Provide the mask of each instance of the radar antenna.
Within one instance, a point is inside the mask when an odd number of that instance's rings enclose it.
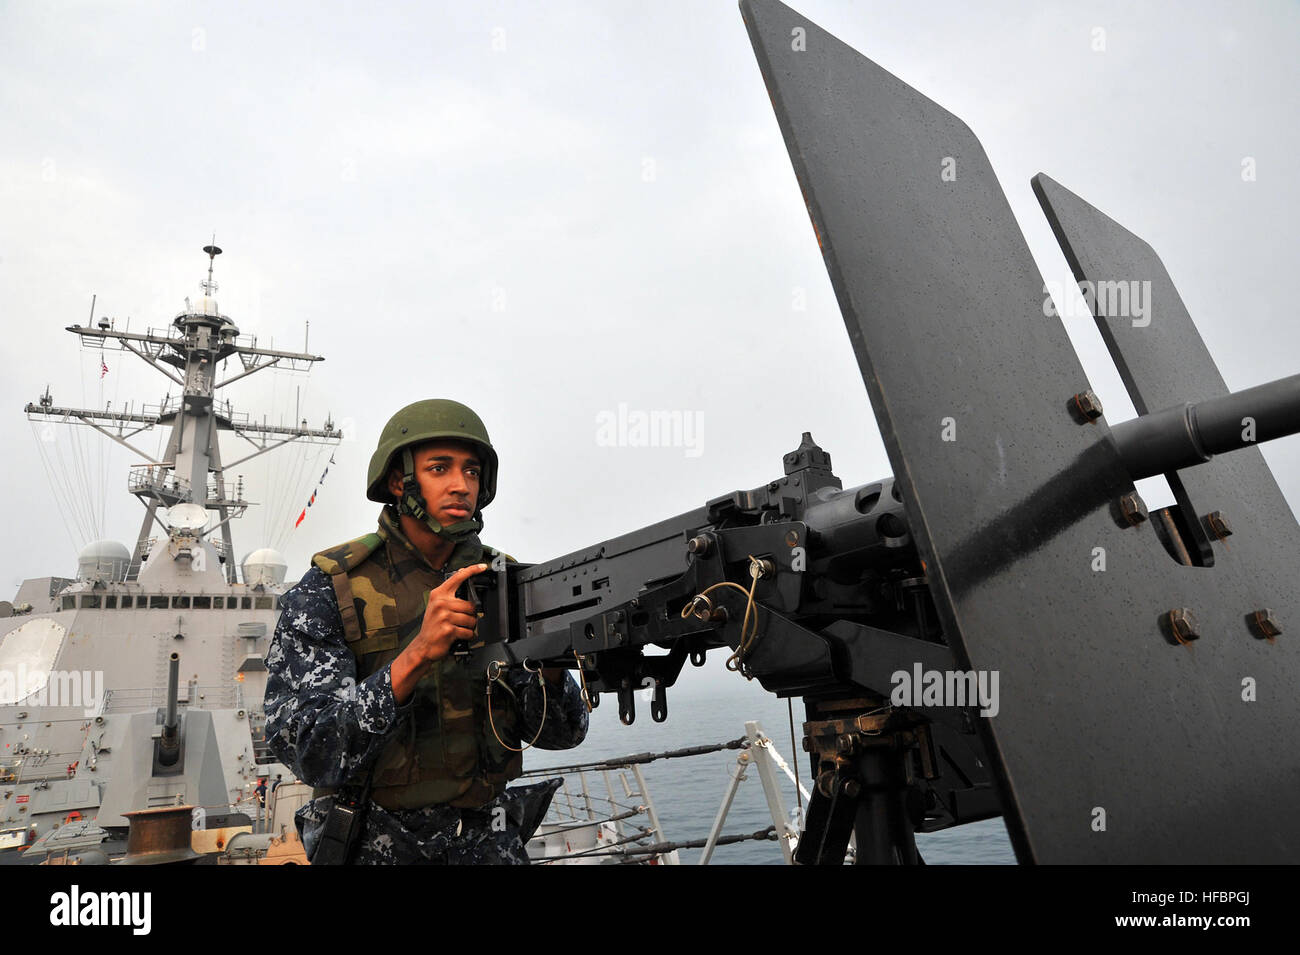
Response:
[[[210,259],[207,280],[200,283],[202,288],[207,296],[210,297],[217,291],[218,287],[217,283],[213,280],[213,269],[215,257],[223,252],[221,249],[215,245],[215,233],[213,233],[213,244],[203,247],[203,251],[208,254]]]

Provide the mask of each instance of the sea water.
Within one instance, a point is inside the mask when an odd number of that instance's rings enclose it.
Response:
[[[563,752],[531,751],[525,755],[525,768],[531,770],[726,741],[745,736],[745,721],[757,721],[785,761],[793,766],[788,703],[736,674],[717,672],[693,678],[689,666],[677,686],[668,691],[668,720],[658,724],[650,718],[649,701],[636,694],[637,719],[631,727],[619,722],[616,696],[605,694],[591,716],[588,737],[579,748]],[[653,761],[641,767],[667,841],[703,839],[708,835],[736,767],[739,750],[724,750],[711,754]],[[1003,821],[998,818],[917,836],[918,849],[927,864],[1015,864],[1015,858]],[[755,833],[773,824],[757,769],[750,766],[739,788],[722,830],[724,834]],[[775,841],[748,841],[716,848],[711,864],[783,864],[781,850]],[[784,773],[777,772],[787,810],[796,807],[795,786]],[[587,783],[593,799],[606,796],[602,775],[587,773]],[[795,747],[802,737],[803,704],[795,699],[793,709]],[[685,848],[678,853],[683,864],[698,864],[703,850]],[[800,749],[796,754],[800,779],[808,786],[808,756]],[[642,815],[624,821],[624,826],[649,826]],[[576,775],[570,777],[570,790],[577,803],[578,783]],[[625,805],[639,800],[625,798],[620,788],[615,797]]]

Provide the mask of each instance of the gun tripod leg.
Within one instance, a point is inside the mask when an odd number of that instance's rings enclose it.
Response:
[[[807,820],[794,861],[806,865],[843,865],[851,834],[856,842],[856,865],[908,865],[923,864],[915,843],[915,822],[919,817],[913,802],[917,795],[906,766],[910,751],[891,735],[868,737],[859,737],[849,753],[842,753],[826,763],[809,802]]]
[[[906,751],[882,748],[864,751],[856,759],[858,774],[862,781],[853,828],[857,849],[856,864],[915,865],[921,862],[915,841],[915,834],[906,802],[911,791],[903,763],[907,756]]]

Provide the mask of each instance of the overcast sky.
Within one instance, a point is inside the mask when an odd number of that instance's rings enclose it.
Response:
[[[263,503],[235,527],[238,554],[279,538],[295,578],[314,551],[373,529],[377,507],[364,500],[364,470],[384,420],[406,402],[444,395],[470,403],[486,421],[503,463],[498,498],[488,511],[484,539],[529,562],[550,558],[780,476],[782,456],[810,429],[847,487],[890,473],[869,404],[736,3],[215,4],[0,3],[0,307],[5,336],[0,383],[4,536],[0,580],[6,598],[25,577],[72,573],[85,526],[129,543],[143,511],[125,489],[131,454],[84,429],[59,428],[44,450],[71,475],[58,492],[48,480],[24,406],[50,384],[57,405],[157,404],[169,383],[134,357],[85,351],[65,328],[95,312],[137,329],[165,326],[205,274],[204,246],[216,232],[221,309],[267,346],[309,349],[328,358],[308,376],[266,371],[227,389],[235,409],[289,423],[297,403],[315,428],[331,413],[347,434],[307,521],[289,531],[329,457],[287,449],[243,468],[247,497]],[[808,3],[797,9],[964,119],[982,140],[1046,279],[1069,283],[1070,273],[1029,188],[1031,175],[1044,171],[1153,243],[1233,390],[1300,372],[1294,308],[1287,295],[1300,245],[1300,183],[1297,179],[1300,7],[1293,3]],[[597,420],[623,403],[629,411],[682,411],[700,430],[680,447],[601,446]],[[1134,414],[1089,317],[1064,321],[1112,423]],[[1263,448],[1293,509],[1300,503],[1300,445],[1294,437]],[[135,440],[152,455],[161,436],[148,432]],[[1258,177],[1242,181],[1247,156]]]

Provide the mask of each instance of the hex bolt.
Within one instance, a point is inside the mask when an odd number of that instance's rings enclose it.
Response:
[[[1186,608],[1176,608],[1169,611],[1166,618],[1176,641],[1181,644],[1193,640],[1199,639],[1200,635],[1198,629],[1197,623],[1190,609]]]
[[[853,752],[854,744],[853,736],[849,734],[843,734],[836,737],[836,753],[843,755],[848,755]]]
[[[1283,631],[1278,621],[1272,610],[1265,608],[1253,612],[1250,616],[1251,622],[1259,637],[1272,639]]]
[[[1210,534],[1218,539],[1222,539],[1230,536],[1233,532],[1225,517],[1221,511],[1212,511],[1204,516],[1203,520]]]
[[[1077,411],[1084,421],[1092,421],[1102,416],[1103,412],[1101,403],[1097,396],[1092,390],[1088,389],[1081,393],[1074,395],[1072,401]]]
[[[861,785],[859,781],[854,779],[845,780],[842,790],[845,795],[851,798],[857,798],[861,791]]]
[[[1136,526],[1147,520],[1149,515],[1148,509],[1140,496],[1134,491],[1121,496],[1119,503],[1123,521],[1129,526]]]
[[[711,541],[709,537],[705,535],[700,535],[690,539],[687,544],[688,552],[701,556],[706,556],[710,549]]]

